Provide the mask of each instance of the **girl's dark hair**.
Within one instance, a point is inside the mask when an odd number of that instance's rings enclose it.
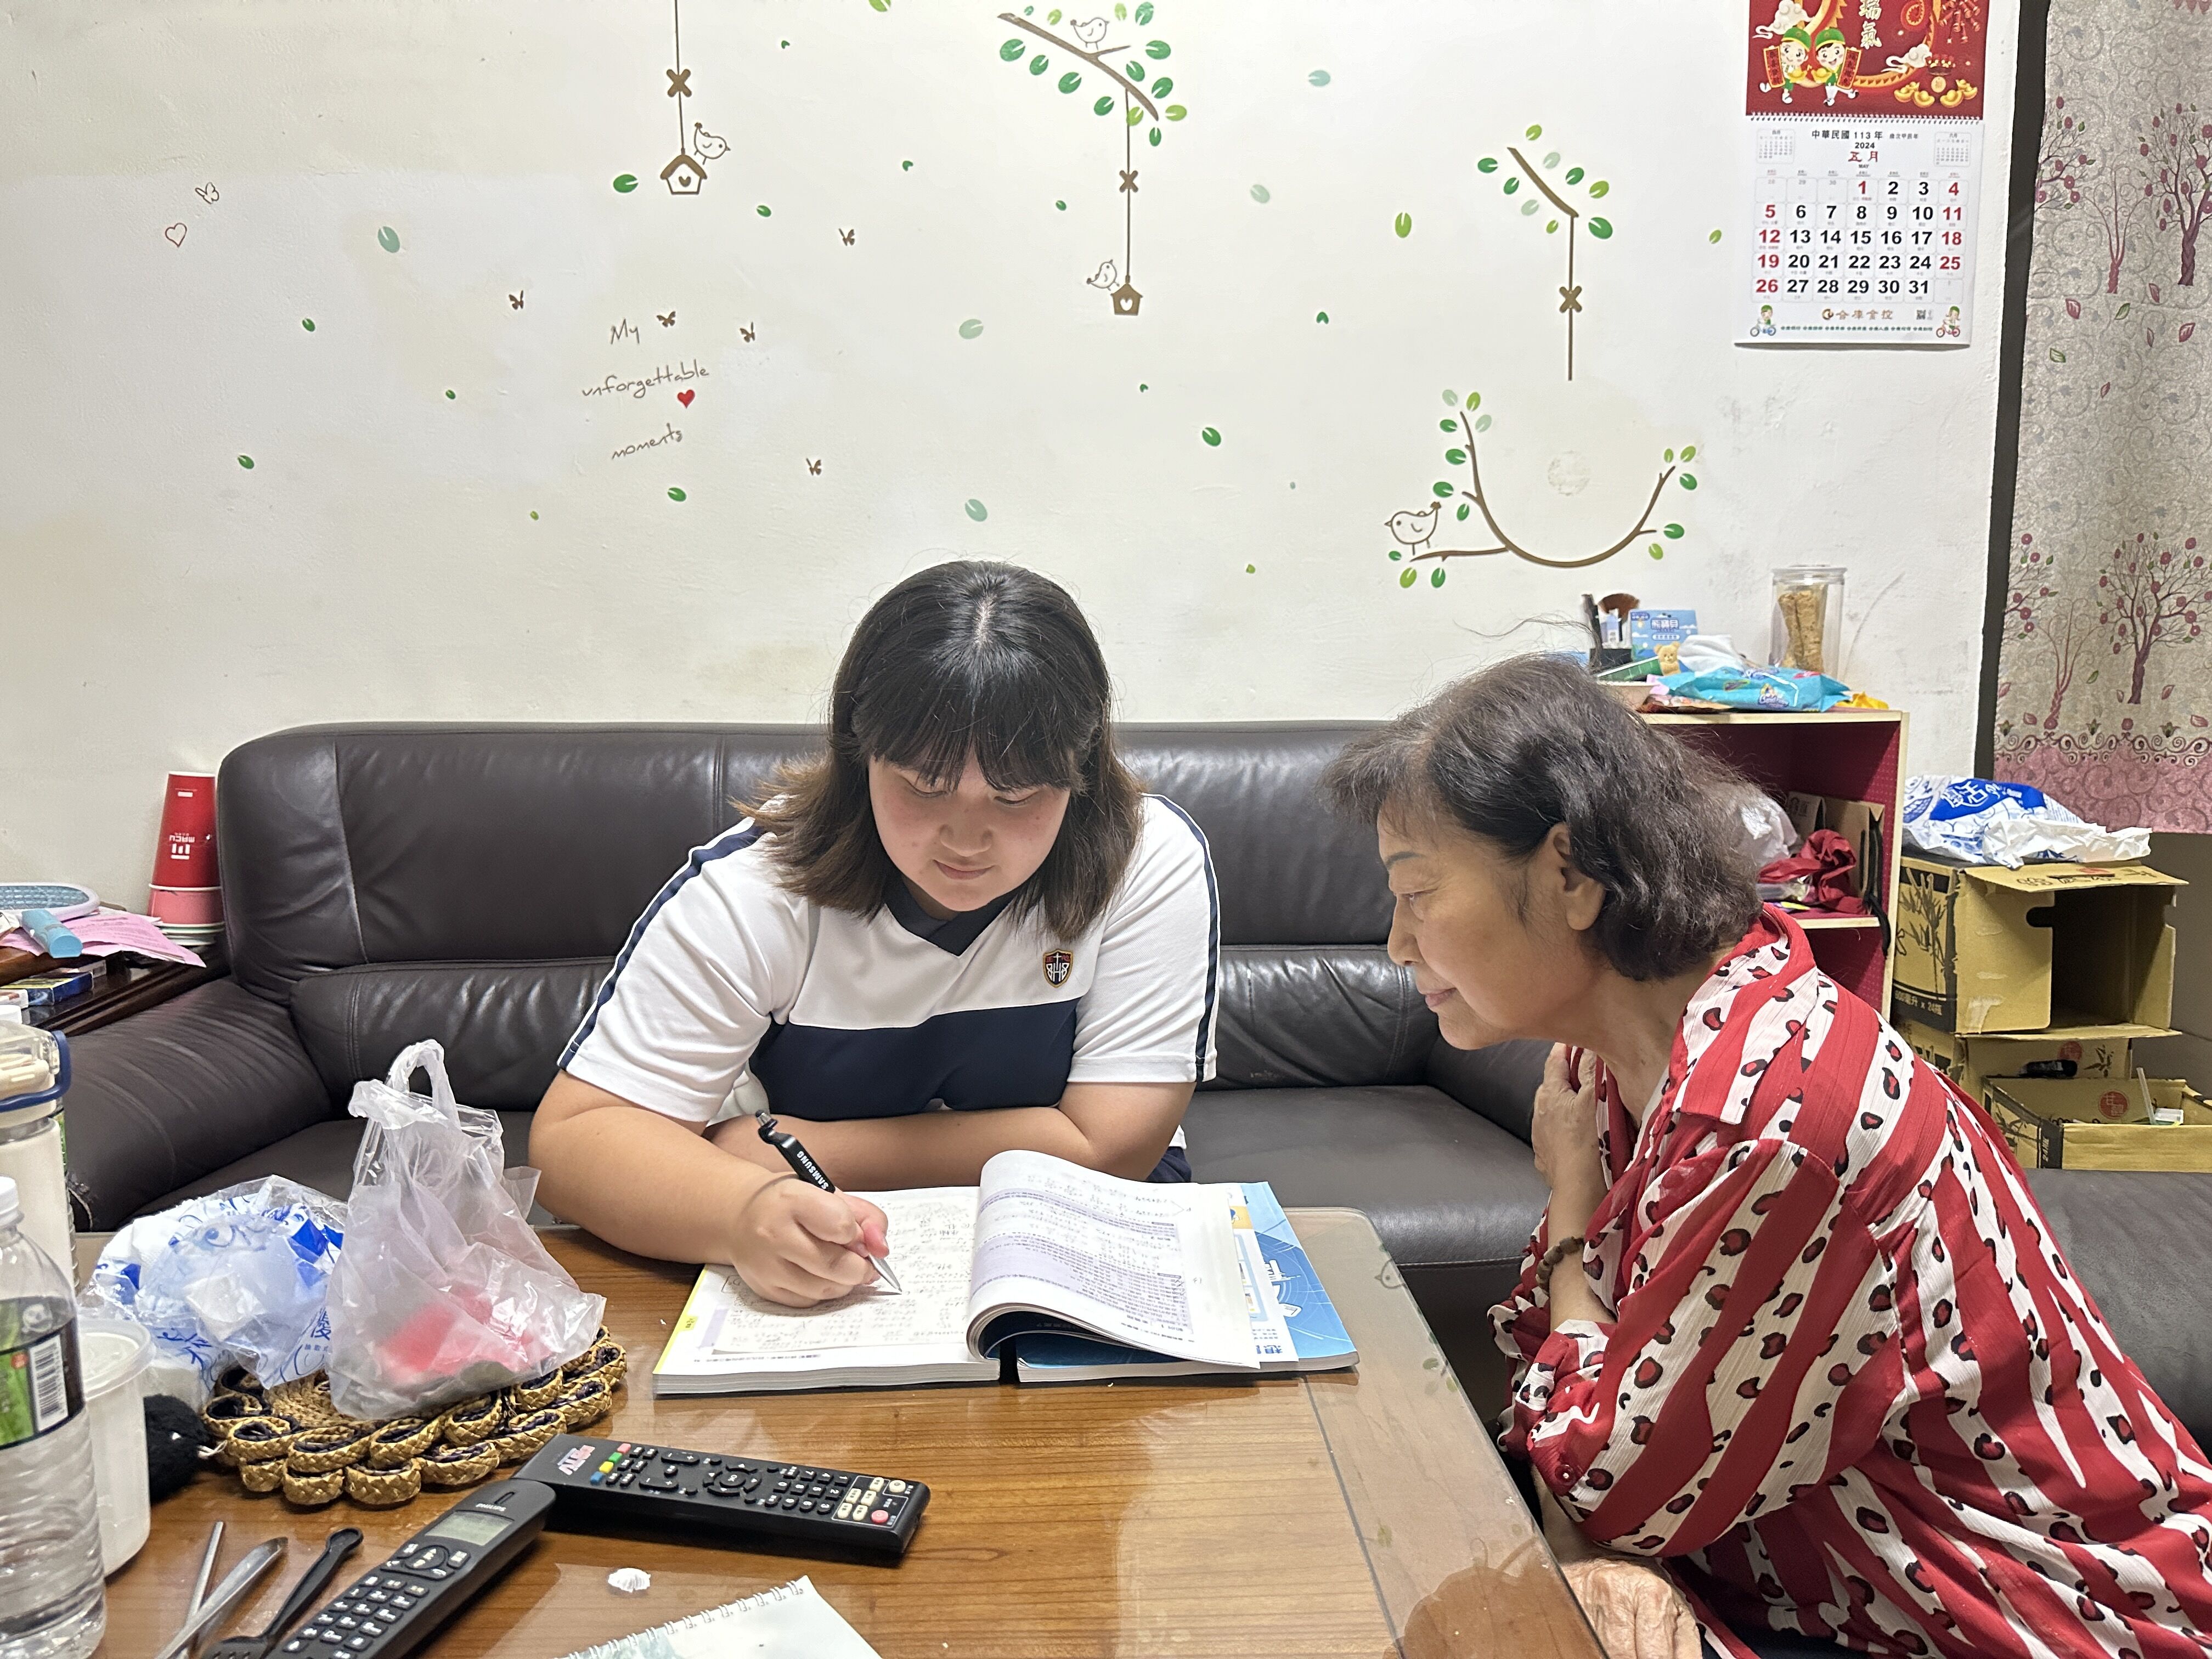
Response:
[[[1445,818],[1519,862],[1531,857],[1556,824],[1566,826],[1573,863],[1607,890],[1591,941],[1614,969],[1635,981],[1669,977],[1704,963],[1745,935],[1760,908],[1737,807],[1744,783],[1685,744],[1648,726],[1571,661],[1528,655],[1504,661],[1464,678],[1430,701],[1352,743],[1329,768],[1326,786],[1340,807],[1371,823],[1386,812],[1408,823]]]
[[[1138,838],[1141,790],[1116,754],[1110,715],[1112,689],[1102,652],[1078,605],[1056,582],[1015,565],[965,561],[941,564],[903,580],[871,608],[850,641],[832,684],[827,752],[779,770],[770,799],[750,812],[775,837],[774,851],[786,887],[822,904],[868,916],[884,903],[896,873],[875,828],[866,770],[872,757],[909,769],[933,784],[957,779],[970,753],[994,789],[1064,787],[1072,792],[1066,817],[1049,854],[1012,900],[1016,916],[1038,911],[1058,937],[1073,939],[1100,916],[1124,872]]]

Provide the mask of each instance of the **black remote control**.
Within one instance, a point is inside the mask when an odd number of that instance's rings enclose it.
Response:
[[[313,1659],[398,1659],[416,1649],[483,1590],[543,1530],[555,1497],[544,1485],[517,1479],[486,1487],[456,1504],[322,1607],[276,1652]]]
[[[573,1531],[635,1524],[700,1528],[793,1545],[818,1544],[896,1557],[903,1554],[919,1526],[930,1492],[922,1483],[819,1468],[564,1434],[555,1437],[520,1470],[520,1480],[542,1483],[556,1494],[552,1524]]]

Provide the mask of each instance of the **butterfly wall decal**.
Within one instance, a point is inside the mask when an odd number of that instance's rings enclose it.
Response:
[[[855,245],[855,230],[841,228],[840,233],[842,244],[848,246]]]
[[[807,468],[810,475],[820,475],[822,469],[822,463],[819,459],[809,459],[807,462]]]
[[[752,325],[740,325],[739,331],[744,342],[751,343],[756,340],[756,329]]]
[[[676,313],[672,309],[669,313],[656,313],[660,325],[665,327],[674,327],[677,319]]]
[[[525,308],[525,294],[521,292],[510,293],[508,296],[512,309],[520,310]]]

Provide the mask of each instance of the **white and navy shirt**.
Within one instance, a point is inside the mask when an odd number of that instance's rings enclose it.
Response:
[[[1218,889],[1204,836],[1187,814],[1161,796],[1146,796],[1130,865],[1101,918],[1073,939],[1053,936],[1042,914],[1007,915],[1011,896],[938,922],[894,879],[887,904],[868,919],[817,903],[781,885],[771,837],[747,820],[694,853],[643,913],[559,1063],[571,1075],[665,1115],[702,1125],[716,1118],[732,1091],[758,1085],[774,1110],[811,1120],[899,1116],[942,1104],[955,1109],[1057,1104],[1070,1083],[1197,1083],[1213,1075],[1219,951]],[[1153,1178],[1188,1178],[1187,1161],[1172,1151]]]

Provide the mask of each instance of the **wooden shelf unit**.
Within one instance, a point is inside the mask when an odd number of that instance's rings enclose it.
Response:
[[[1641,718],[1723,763],[1771,793],[1790,791],[1869,802],[1881,808],[1883,859],[1876,888],[1878,916],[1800,916],[1820,968],[1840,983],[1888,1016],[1893,965],[1893,933],[1887,920],[1895,915],[1908,718],[1902,711],[1850,709],[1821,714],[1731,712],[1644,714]]]

